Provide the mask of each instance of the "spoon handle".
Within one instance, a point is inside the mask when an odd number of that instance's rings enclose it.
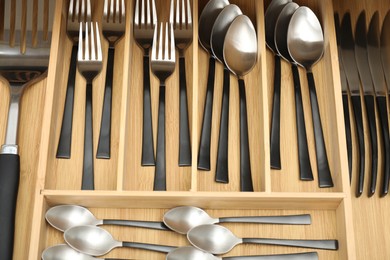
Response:
[[[333,183],[329,166],[326,150],[323,133],[317,97],[314,78],[312,71],[307,71],[307,78],[309,87],[310,97],[312,112],[313,125],[315,138],[315,143],[317,162],[318,175],[319,183],[319,187],[322,188],[333,187]]]
[[[168,246],[152,244],[143,243],[131,242],[122,242],[122,246],[125,247],[132,248],[143,249],[151,251],[161,252],[164,253],[168,253],[173,250],[177,248],[177,247],[172,246]]]
[[[241,217],[227,217],[219,218],[219,223],[233,223],[231,222],[240,223],[252,223],[273,224],[279,224],[300,225],[310,225],[311,223],[311,218],[310,214],[303,214],[301,215],[296,215],[274,216],[263,216]]]
[[[275,54],[274,57],[274,91],[273,96],[272,115],[271,124],[270,141],[271,169],[281,169],[280,148],[280,109],[281,87],[281,59],[279,55]]]
[[[285,239],[281,239],[261,238],[244,238],[242,239],[243,243],[256,244],[270,245],[287,246],[295,247],[310,248],[317,249],[334,250],[338,250],[338,241],[336,240],[313,240]]]
[[[103,221],[103,225],[114,225],[123,226],[140,227],[152,229],[163,230],[169,230],[169,228],[165,226],[166,225],[162,222],[148,221],[142,221],[122,220],[118,220],[106,219],[104,220]]]
[[[252,181],[251,171],[250,156],[249,144],[248,127],[247,112],[247,108],[245,88],[245,83],[243,79],[238,80],[239,85],[240,107],[240,172],[241,182],[240,180],[241,187],[241,191],[254,191]]]
[[[307,253],[286,254],[269,255],[247,256],[227,257],[221,258],[224,260],[255,260],[259,259],[266,260],[318,260],[318,253],[316,252],[309,252]]]

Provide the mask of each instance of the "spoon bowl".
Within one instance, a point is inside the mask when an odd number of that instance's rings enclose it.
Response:
[[[64,244],[59,244],[61,245],[56,245],[48,248],[43,251],[42,256],[42,260],[70,260],[68,259],[77,260],[98,260],[95,257],[81,253]]]
[[[222,259],[211,254],[198,249],[191,246],[185,246],[187,247],[182,247],[175,249],[166,255],[166,260],[184,260],[182,259],[189,260],[220,260]]]

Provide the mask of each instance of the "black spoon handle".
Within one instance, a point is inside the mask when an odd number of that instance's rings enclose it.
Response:
[[[249,256],[226,257],[222,258],[224,260],[275,260],[318,260],[318,253],[316,252],[309,252],[305,253],[286,254],[266,255],[261,255],[255,256],[257,255]]]
[[[270,142],[270,151],[271,169],[281,169],[280,146],[280,110],[281,88],[281,60],[280,56],[275,54],[274,57],[274,89],[272,111],[271,123]]]
[[[389,190],[390,170],[390,144],[389,135],[388,114],[387,105],[385,96],[377,96],[377,99],[376,97],[378,107],[380,123],[381,127],[381,133],[383,137],[384,145],[384,164],[385,162],[384,170],[383,181],[381,189],[381,196],[385,196],[387,195]]]
[[[371,153],[372,157],[371,164],[371,179],[370,186],[369,195],[373,195],[375,193],[376,189],[377,178],[378,170],[378,148],[377,135],[375,111],[375,105],[374,96],[372,95],[366,95],[364,96],[369,124],[371,144]]]
[[[75,87],[75,80],[77,64],[77,58],[78,46],[74,45],[72,48],[71,58],[69,71],[68,76],[65,104],[63,115],[62,123],[59,141],[57,150],[56,157],[59,158],[69,159],[71,155],[72,129],[73,117],[74,95]]]
[[[149,251],[153,251],[165,253],[168,253],[173,250],[177,248],[177,247],[172,246],[168,246],[152,244],[143,243],[129,242],[122,242],[123,247],[133,248],[149,250]]]
[[[212,118],[213,100],[214,90],[215,68],[215,58],[210,55],[209,62],[209,68],[207,85],[206,98],[204,108],[203,120],[202,125],[199,148],[198,157],[198,169],[203,170],[210,171],[210,148],[211,138]]]
[[[248,127],[247,112],[247,108],[245,88],[245,83],[243,79],[238,80],[239,85],[240,107],[240,177],[241,191],[254,191],[253,186],[251,172],[250,153],[249,144]]]
[[[157,145],[156,165],[155,169],[154,190],[166,190],[166,165],[165,142],[165,84],[161,83],[160,85],[158,117],[158,122]]]
[[[358,135],[359,149],[360,156],[359,161],[359,172],[357,184],[356,196],[358,197],[362,194],[363,190],[364,183],[365,159],[365,153],[364,134],[363,125],[361,104],[360,95],[355,95],[351,97],[354,110],[357,132]]]
[[[106,81],[105,84],[104,97],[102,115],[100,131],[99,139],[98,144],[97,155],[96,157],[100,159],[110,159],[110,151],[111,129],[112,102],[113,75],[114,62],[115,52],[115,48],[111,46],[108,50]]]
[[[343,93],[342,96],[343,104],[344,116],[345,132],[346,138],[347,152],[348,158],[349,178],[351,184],[352,176],[352,147],[351,130],[350,123],[349,106],[348,95],[347,93]]]
[[[295,63],[291,65],[294,85],[295,98],[296,120],[297,130],[298,150],[300,177],[301,180],[313,180],[313,175],[310,160],[307,139],[306,131],[305,122],[301,89],[298,67]]]
[[[191,146],[189,124],[188,112],[187,95],[186,72],[185,62],[185,58],[180,56],[179,61],[179,74],[180,96],[180,103],[179,118],[180,116],[179,125],[179,166],[191,166],[192,157],[191,152]]]
[[[223,92],[222,103],[221,118],[220,123],[219,140],[217,157],[216,174],[215,178],[216,182],[227,183],[229,182],[228,169],[228,139],[229,117],[229,104],[230,82],[230,72],[225,66],[224,71]]]
[[[303,240],[295,239],[297,240],[291,239],[280,239],[258,238],[243,238],[242,240],[244,244],[245,243],[258,244],[271,245],[288,246],[295,247],[310,248],[317,249],[334,250],[338,250],[338,241],[336,240]]]
[[[143,131],[142,138],[142,151],[141,166],[155,166],[154,147],[153,138],[152,117],[151,100],[150,81],[149,58],[148,50],[147,52],[146,50],[143,59],[143,81],[144,85],[143,100],[143,126],[142,133]]]
[[[319,184],[319,188],[333,187],[333,183],[329,166],[326,150],[321,121],[315,85],[314,77],[312,72],[308,71],[307,74],[307,78],[309,87],[310,99],[311,103],[313,124],[315,140],[316,153]]]
[[[84,141],[84,154],[83,165],[82,186],[82,190],[94,190],[94,170],[93,159],[94,161],[93,154],[93,120],[92,115],[93,117],[92,108],[92,83],[87,83],[86,90],[86,99],[85,118]]]
[[[144,221],[124,220],[118,220],[108,219],[104,219],[103,222],[104,225],[112,225],[123,226],[140,227],[152,229],[163,230],[170,230],[163,222],[151,221]]]

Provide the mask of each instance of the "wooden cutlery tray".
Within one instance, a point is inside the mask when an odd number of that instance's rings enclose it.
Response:
[[[177,64],[174,74],[167,80],[166,97],[167,192],[153,192],[154,167],[141,167],[142,113],[142,49],[136,44],[133,34],[133,17],[135,0],[126,0],[127,25],[125,35],[116,47],[113,96],[111,156],[109,160],[95,159],[95,191],[81,191],[84,125],[85,81],[81,75],[76,74],[76,86],[71,160],[56,159],[56,151],[59,137],[72,44],[66,34],[67,0],[58,0],[54,22],[51,55],[47,78],[26,90],[22,103],[19,138],[21,161],[21,178],[18,199],[14,259],[38,260],[45,247],[64,242],[61,233],[48,225],[43,216],[49,207],[60,204],[76,204],[88,207],[99,218],[159,220],[168,209],[180,205],[192,205],[202,207],[212,216],[292,214],[311,213],[313,225],[307,226],[292,226],[237,224],[226,225],[238,236],[322,239],[339,239],[339,251],[318,251],[321,259],[390,259],[389,240],[383,233],[390,224],[386,216],[390,207],[388,198],[369,198],[365,195],[358,199],[353,198],[349,184],[337,50],[333,18],[334,11],[352,10],[356,16],[361,9],[379,10],[383,16],[390,6],[390,1],[369,1],[303,0],[295,1],[300,5],[307,5],[316,13],[324,29],[325,49],[323,58],[313,67],[326,147],[334,184],[333,188],[322,189],[318,187],[310,102],[305,72],[300,68],[300,74],[311,165],[315,180],[310,182],[299,181],[293,85],[290,65],[282,61],[281,150],[282,170],[270,170],[269,134],[273,87],[273,54],[266,48],[264,32],[264,12],[271,0],[233,0],[252,21],[258,33],[258,62],[252,71],[245,77],[247,94],[251,167],[255,192],[239,192],[239,112],[238,85],[235,77],[231,76],[229,123],[229,185],[214,182],[222,90],[222,64],[216,65],[211,152],[211,171],[197,170],[197,158],[207,80],[208,55],[198,43],[198,16],[208,0],[191,0],[194,27],[193,42],[186,51],[187,85],[192,152],[192,167],[178,167],[179,105],[179,77]],[[106,226],[116,239],[174,245],[187,245],[185,237],[171,232]],[[94,143],[96,152],[102,107],[108,42],[103,40],[103,71],[94,79],[93,94],[93,113]],[[303,249],[269,246],[245,246],[237,246],[229,255],[285,253],[311,251]],[[138,250],[116,249],[106,257],[145,259],[164,259],[165,255]],[[154,137],[157,135],[158,81],[151,73],[151,88]],[[169,1],[156,0],[159,21],[168,21]],[[4,138],[8,100],[0,103],[0,136]],[[103,1],[93,1],[93,20],[101,21]],[[0,83],[0,95],[6,97],[9,93],[4,83]]]

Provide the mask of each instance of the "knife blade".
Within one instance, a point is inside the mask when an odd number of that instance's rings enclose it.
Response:
[[[389,42],[390,44],[389,36],[390,30],[386,27],[390,26],[390,19],[389,14],[387,15],[383,25],[382,35],[380,35],[379,14],[377,11],[371,19],[367,36],[368,50],[369,63],[376,92],[376,99],[378,107],[380,125],[382,130],[381,132],[384,143],[384,162],[385,160],[384,172],[381,194],[383,196],[387,195],[389,189],[390,169],[390,144],[388,120],[388,114],[386,100],[387,90],[384,76],[389,67],[385,67],[389,62]],[[381,68],[383,64],[385,69]]]
[[[362,115],[362,111],[360,95],[360,82],[358,70],[355,58],[355,46],[353,37],[351,21],[351,17],[349,11],[344,15],[341,26],[341,29],[343,33],[340,35],[341,53],[347,80],[351,94],[351,98],[352,102],[354,115],[358,137],[359,149],[360,158],[357,159],[358,173],[358,179],[356,193],[357,198],[362,194],[363,190],[365,165],[365,150],[364,135]]]
[[[355,33],[355,56],[358,69],[363,89],[367,115],[369,126],[368,132],[370,137],[371,143],[366,143],[370,148],[372,160],[371,161],[371,179],[370,183],[369,196],[371,196],[375,193],[378,171],[378,148],[375,110],[375,99],[374,95],[375,91],[371,74],[368,57],[367,44],[367,36],[366,15],[365,11],[362,11],[359,16],[356,24]]]
[[[349,100],[348,93],[349,91],[343,63],[341,55],[340,36],[340,21],[339,14],[335,12],[334,17],[335,28],[336,34],[336,38],[338,50],[339,64],[340,75],[340,79],[342,90],[342,95],[344,115],[345,133],[346,137],[347,153],[348,157],[349,175],[350,184],[351,184],[352,176],[352,145],[351,132],[350,123]]]

